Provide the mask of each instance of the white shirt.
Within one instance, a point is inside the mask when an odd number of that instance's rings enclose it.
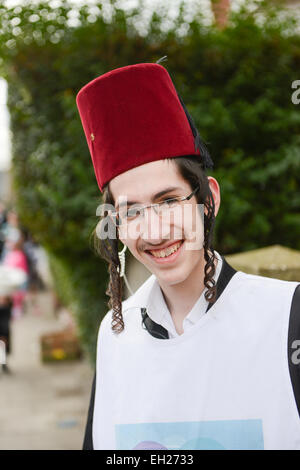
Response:
[[[173,320],[162,293],[158,280],[156,278],[147,301],[147,312],[150,318],[156,323],[164,327],[169,332],[169,338],[180,336],[176,330]],[[183,328],[184,332],[191,328],[205,313],[208,306],[208,302],[205,298],[205,294],[208,288],[204,288],[202,293],[188,314],[183,321]],[[214,277],[216,283],[223,265],[222,256],[214,249],[217,259],[216,271]]]

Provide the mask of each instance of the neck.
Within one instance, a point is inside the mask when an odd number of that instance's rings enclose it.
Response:
[[[201,257],[199,262],[191,273],[184,281],[173,285],[160,285],[162,292],[178,333],[182,332],[182,323],[185,318],[193,307],[196,302],[204,291],[204,269],[205,263],[204,254],[204,250],[202,250]],[[216,258],[215,263],[215,267],[218,262]]]

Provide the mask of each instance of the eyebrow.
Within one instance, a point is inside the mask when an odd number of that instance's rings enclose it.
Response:
[[[169,187],[153,195],[151,199],[152,203],[155,199],[157,199],[166,194],[173,191],[183,189],[179,187]],[[134,204],[138,204],[138,202],[136,201],[122,201],[116,208],[117,210],[122,207],[125,206],[129,206]]]

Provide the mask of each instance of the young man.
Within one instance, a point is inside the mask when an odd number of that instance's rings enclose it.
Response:
[[[144,63],[116,69],[97,78],[81,89],[77,96],[77,104],[90,151],[99,188],[104,194],[104,202],[112,207],[108,219],[116,224],[116,236],[101,240],[100,251],[109,264],[110,282],[108,291],[111,308],[100,324],[97,351],[97,364],[83,449],[300,449],[300,374],[297,347],[300,336],[300,287],[298,283],[251,275],[233,269],[212,246],[213,227],[220,205],[220,188],[215,178],[206,175],[205,170],[212,167],[212,160],[166,69],[159,64]],[[119,239],[152,274],[134,294],[122,302],[122,276],[125,265],[119,259],[118,247]],[[99,234],[104,238],[103,223]]]

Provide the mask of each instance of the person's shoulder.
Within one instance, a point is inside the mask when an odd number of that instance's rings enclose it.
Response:
[[[122,303],[122,310],[124,314],[130,309],[133,308],[139,308],[144,307],[150,294],[150,292],[153,286],[157,279],[156,279],[155,275],[152,274],[142,283],[136,291],[125,300]]]
[[[279,294],[284,292],[288,292],[293,293],[300,282],[295,281],[285,280],[256,274],[252,274],[241,271],[237,271],[238,275],[236,278],[239,284],[239,287],[252,291],[258,295],[258,292],[262,292],[269,293],[272,295]]]
[[[300,282],[281,279],[269,276],[260,274],[257,274],[247,273],[243,271],[236,271],[240,274],[240,278],[245,281],[248,282],[252,281],[253,282],[260,282],[279,285],[291,285],[292,283],[296,284]]]

